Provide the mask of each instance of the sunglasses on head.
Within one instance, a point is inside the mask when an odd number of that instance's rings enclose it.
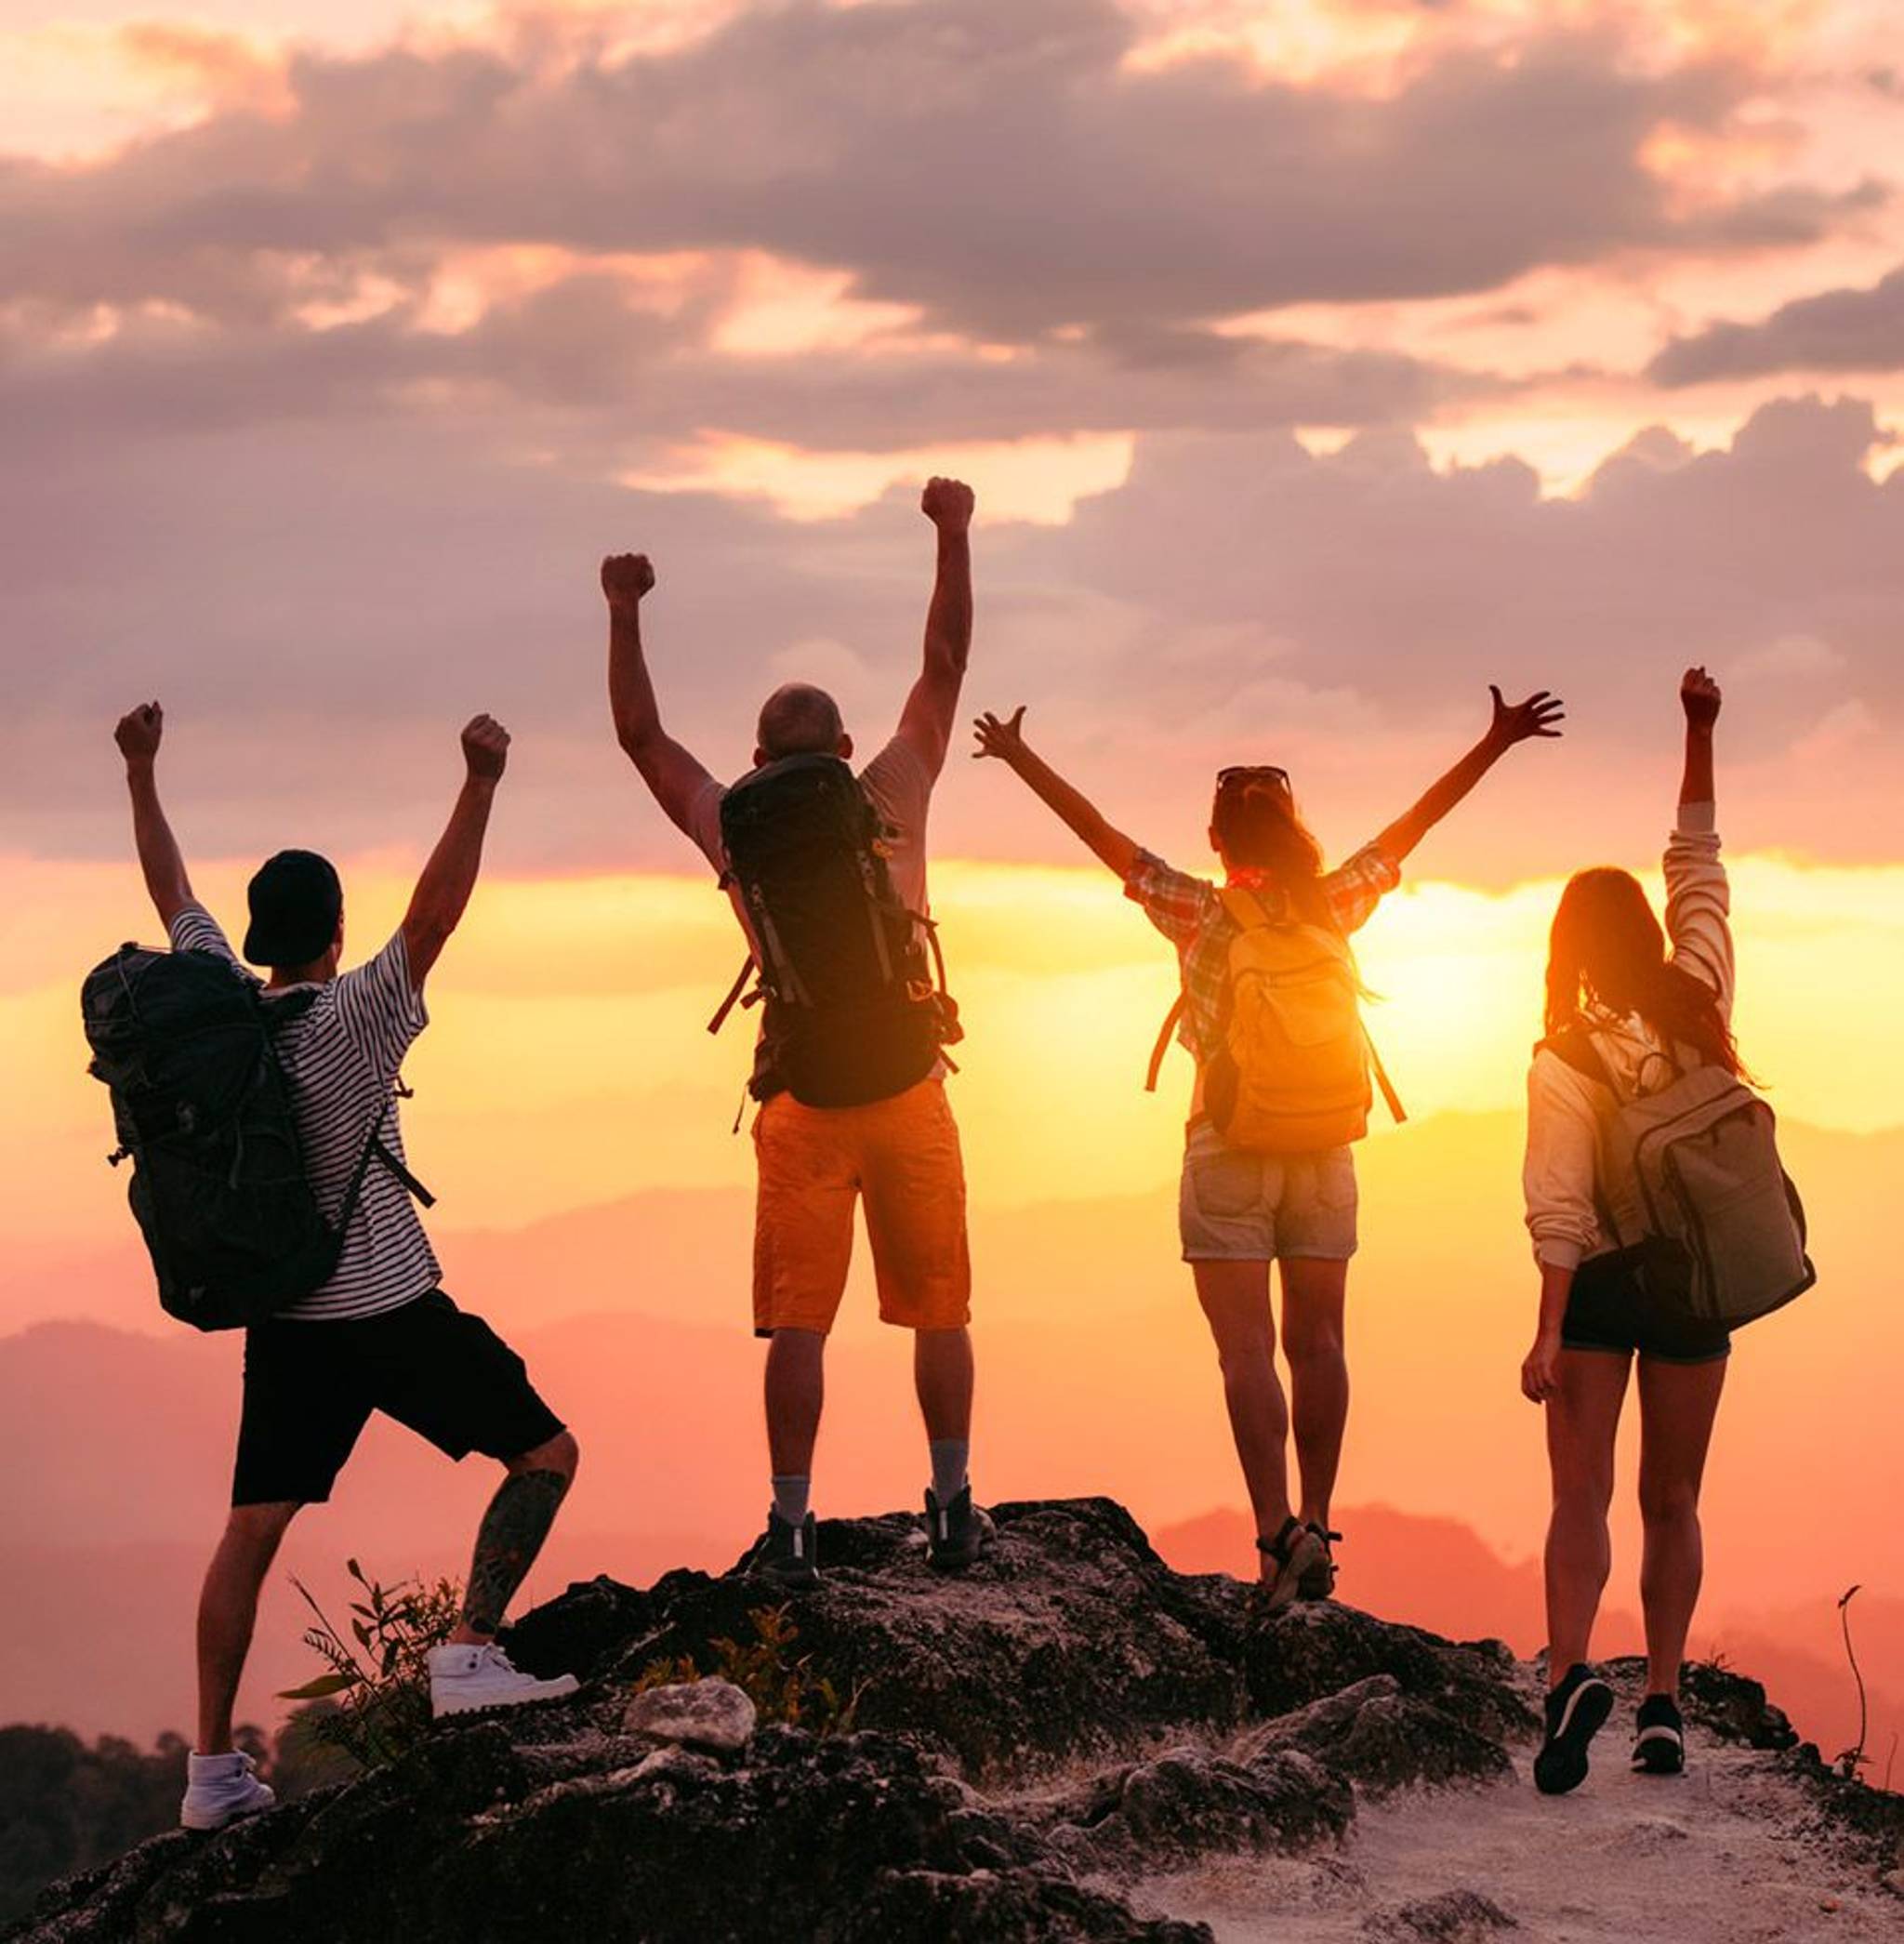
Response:
[[[1217,774],[1217,787],[1219,790],[1258,783],[1266,784],[1287,794],[1290,787],[1287,771],[1276,765],[1237,765],[1222,768]]]

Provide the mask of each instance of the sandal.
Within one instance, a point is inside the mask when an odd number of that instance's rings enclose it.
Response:
[[[1297,1598],[1306,1601],[1327,1600],[1333,1597],[1338,1573],[1333,1557],[1333,1546],[1342,1541],[1342,1534],[1312,1521],[1305,1527],[1316,1538],[1322,1549],[1322,1555],[1318,1563],[1303,1573],[1298,1584]]]
[[[1326,1547],[1314,1529],[1293,1516],[1286,1518],[1274,1541],[1259,1537],[1255,1543],[1260,1554],[1276,1562],[1276,1571],[1272,1579],[1261,1582],[1264,1590],[1266,1611],[1277,1612],[1297,1599],[1302,1579],[1326,1558]]]

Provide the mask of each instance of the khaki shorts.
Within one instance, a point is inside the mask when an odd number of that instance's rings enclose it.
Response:
[[[882,1321],[915,1329],[956,1329],[970,1321],[971,1272],[966,1226],[966,1193],[958,1130],[941,1079],[930,1078],[890,1099],[853,1108],[811,1108],[783,1092],[767,1101],[753,1123],[759,1177],[755,1244],[754,1312],[757,1335],[790,1328],[825,1333],[831,1329],[846,1283],[852,1250],[855,1202],[864,1199]]]
[[[1180,1226],[1183,1261],[1268,1261],[1283,1258],[1348,1260],[1357,1250],[1357,1191],[1352,1150],[1345,1145],[1303,1155],[1272,1156],[1225,1146],[1208,1120],[1194,1124],[1188,1138],[1180,1191]]]

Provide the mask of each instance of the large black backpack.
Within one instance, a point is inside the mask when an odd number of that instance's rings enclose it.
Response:
[[[889,835],[870,797],[845,762],[831,755],[790,756],[758,769],[725,794],[720,813],[729,883],[737,890],[755,942],[765,1022],[752,1088],[757,1099],[785,1089],[804,1104],[820,1107],[857,1105],[893,1096],[930,1076],[945,1045],[960,1037],[932,924],[897,900],[887,864]],[[747,984],[751,959],[709,1029],[718,1030]]]
[[[127,1197],[154,1265],[161,1304],[170,1315],[207,1331],[259,1321],[321,1287],[334,1274],[348,1224],[373,1158],[394,1170],[424,1201],[430,1200],[381,1142],[382,1110],[369,1133],[335,1226],[325,1220],[308,1181],[285,1078],[272,1045],[271,1031],[311,1002],[293,995],[268,1002],[221,958],[203,951],[152,951],[128,944],[92,971],[81,991],[84,1025],[93,1055],[89,1071],[109,1088],[120,1148],[110,1159],[134,1163]]]

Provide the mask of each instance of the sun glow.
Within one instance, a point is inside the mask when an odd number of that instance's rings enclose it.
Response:
[[[413,1141],[452,1225],[512,1226],[646,1188],[729,1186],[747,1179],[747,1156],[729,1134],[747,1066],[744,1026],[713,1039],[703,1029],[737,961],[730,914],[699,879],[627,876],[491,881],[483,886],[431,994],[437,1023],[411,1060]],[[974,1197],[1001,1207],[1151,1190],[1175,1171],[1190,1067],[1173,1052],[1157,1096],[1143,1091],[1144,1065],[1176,984],[1171,951],[1098,870],[949,861],[936,870],[933,893],[967,1027],[955,1086]],[[1904,1088],[1904,1045],[1869,1028],[1888,1008],[1887,980],[1904,947],[1904,867],[1830,868],[1751,857],[1733,866],[1741,965],[1739,1038],[1783,1117],[1851,1131],[1895,1125]],[[103,1095],[86,1077],[73,993],[82,970],[127,932],[150,932],[128,868],[0,864],[7,978],[0,1001],[15,1111],[0,1131],[0,1228],[41,1251],[79,1254],[121,1233],[120,1179],[99,1164],[107,1131]],[[1528,1051],[1540,1029],[1541,957],[1558,882],[1529,883],[1498,894],[1429,879],[1393,895],[1358,940],[1372,1030],[1412,1118],[1519,1109]],[[349,866],[350,942],[367,952],[399,918],[410,877],[388,859]],[[229,916],[242,911],[244,870],[223,865],[198,874],[207,904]],[[1818,967],[1832,968],[1830,1004],[1818,996]]]

